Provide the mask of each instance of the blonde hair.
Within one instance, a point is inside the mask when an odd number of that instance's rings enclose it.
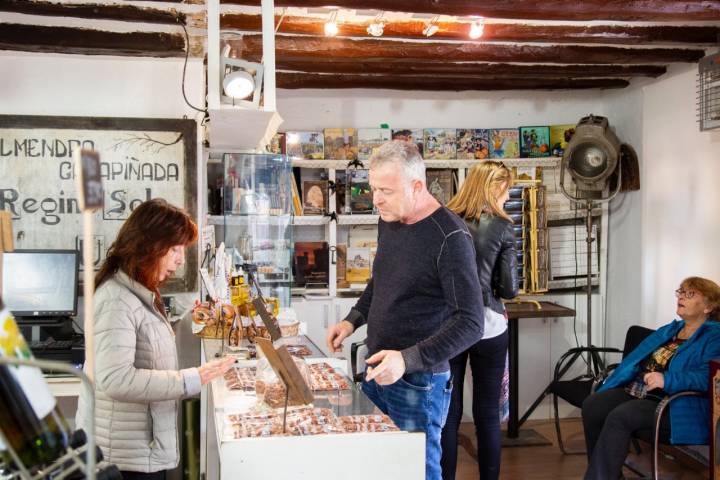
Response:
[[[707,317],[716,320],[720,320],[720,287],[715,281],[700,277],[688,277],[681,282],[680,289],[689,290],[694,290],[700,293],[706,300],[712,310]]]
[[[484,161],[471,169],[459,192],[448,202],[447,207],[460,216],[467,219],[471,218],[478,220],[483,212],[500,217],[512,222],[512,220],[506,212],[497,205],[497,200],[504,191],[511,186],[513,178],[510,169],[500,162],[494,161]]]

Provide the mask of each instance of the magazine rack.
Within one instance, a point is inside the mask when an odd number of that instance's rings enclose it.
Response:
[[[73,375],[81,379],[83,386],[89,392],[87,406],[89,413],[86,417],[88,425],[87,443],[77,448],[68,447],[63,455],[50,464],[34,473],[30,473],[34,465],[24,465],[17,454],[12,448],[0,429],[0,439],[7,447],[8,451],[18,470],[11,473],[7,479],[38,480],[51,477],[57,480],[61,480],[75,473],[82,473],[87,480],[96,480],[96,453],[94,435],[94,417],[95,401],[92,383],[84,372],[80,371],[66,363],[33,359],[24,359],[5,357],[0,357],[0,364],[37,367],[43,370],[52,370]]]

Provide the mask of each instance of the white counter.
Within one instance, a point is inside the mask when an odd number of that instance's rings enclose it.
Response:
[[[213,381],[210,388],[203,396],[203,418],[207,437],[200,447],[204,449],[206,480],[330,479],[343,478],[341,480],[424,479],[424,464],[425,440],[424,433],[393,432],[250,438],[233,439],[225,438],[222,434],[223,415],[227,412],[240,410],[251,401],[246,394],[228,391],[223,380]],[[374,406],[359,389],[355,388],[352,392],[347,392],[342,395],[352,397],[352,402],[342,406],[335,405],[326,395],[316,394],[316,406],[331,407],[338,415],[373,413]],[[204,339],[203,344],[203,359],[212,359],[220,349],[220,341]],[[322,359],[343,372],[345,362],[332,358]]]

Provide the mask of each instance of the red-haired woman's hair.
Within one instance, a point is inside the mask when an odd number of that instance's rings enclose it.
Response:
[[[197,240],[197,226],[186,212],[161,199],[153,199],[142,203],[136,207],[120,229],[116,239],[107,252],[107,256],[96,277],[95,284],[96,289],[119,270],[123,271],[131,278],[157,294],[159,301],[159,261],[173,246],[190,244]]]

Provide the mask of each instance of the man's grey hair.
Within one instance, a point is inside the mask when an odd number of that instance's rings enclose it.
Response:
[[[402,168],[408,180],[421,180],[424,184],[426,181],[426,176],[424,160],[415,144],[405,141],[397,140],[393,140],[385,143],[378,148],[373,154],[370,159],[370,168],[377,168],[387,164],[393,163]]]

